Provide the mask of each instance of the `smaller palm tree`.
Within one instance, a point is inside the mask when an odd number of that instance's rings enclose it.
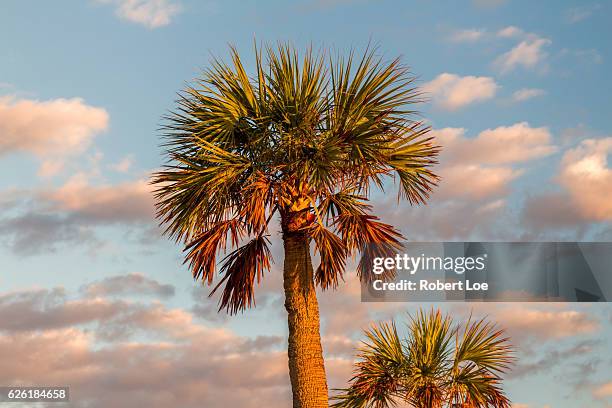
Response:
[[[503,331],[484,319],[474,321],[470,318],[465,325],[454,325],[449,315],[443,316],[439,310],[426,313],[421,310],[408,323],[408,338],[400,339],[394,322],[377,324],[365,333],[367,338],[358,354],[354,374],[349,383],[349,388],[343,389],[334,398],[333,408],[382,408],[400,406],[420,408],[467,408],[510,407],[510,401],[501,388],[501,374],[507,371],[514,360],[513,349]]]

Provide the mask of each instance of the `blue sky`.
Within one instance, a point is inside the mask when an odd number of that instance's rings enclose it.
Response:
[[[612,152],[612,80],[609,76],[612,2],[485,0],[443,2],[423,1],[311,0],[293,1],[82,0],[60,2],[4,1],[0,13],[0,297],[0,341],[7,353],[16,354],[19,342],[53,350],[60,341],[68,341],[66,360],[75,367],[72,374],[61,370],[59,361],[42,361],[37,373],[0,364],[0,383],[46,381],[57,377],[73,383],[75,394],[99,407],[119,403],[104,395],[104,387],[92,385],[82,360],[108,380],[107,391],[118,374],[103,362],[118,359],[130,344],[137,349],[133,372],[156,369],[171,376],[174,372],[155,359],[169,352],[177,368],[198,373],[220,369],[211,358],[191,361],[182,355],[219,341],[237,349],[220,356],[241,361],[268,361],[266,380],[250,384],[239,375],[166,382],[167,389],[206,400],[211,407],[235,404],[284,402],[288,394],[283,355],[285,325],[277,270],[282,261],[277,244],[275,268],[261,288],[257,309],[231,319],[215,313],[215,299],[206,299],[207,290],[192,281],[182,262],[180,248],[162,237],[153,219],[148,174],[162,164],[159,134],[160,117],[174,106],[175,94],[207,66],[211,55],[226,57],[231,43],[249,60],[253,42],[288,41],[301,48],[310,45],[341,51],[374,43],[386,59],[402,55],[430,99],[420,110],[444,148],[439,170],[444,180],[427,207],[413,208],[379,194],[375,204],[383,219],[398,226],[410,240],[612,240],[612,172],[609,159]],[[495,305],[488,312],[518,338],[525,360],[506,388],[519,407],[612,406],[612,377],[610,356],[612,311],[608,305],[513,305]],[[322,294],[324,344],[332,384],[339,385],[349,377],[351,346],[371,319],[397,316],[417,305],[362,306],[351,282],[337,292]],[[190,406],[194,402],[152,393],[160,405]],[[136,401],[138,392],[128,386],[116,388],[125,401]],[[146,389],[158,389],[160,378],[138,379]],[[465,317],[465,306],[448,306],[444,308]],[[128,369],[124,381],[137,381]],[[356,312],[352,321],[344,310]]]

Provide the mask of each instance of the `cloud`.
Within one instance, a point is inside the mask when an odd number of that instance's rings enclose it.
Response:
[[[545,95],[545,91],[541,89],[531,88],[523,88],[519,90],[514,92],[511,99],[515,102],[520,102],[524,101],[540,96]]]
[[[150,295],[165,298],[172,297],[175,293],[175,287],[170,284],[163,284],[140,273],[132,273],[125,275],[120,275],[108,277],[102,280],[85,285],[81,290],[89,296],[94,297],[131,294],[132,295]]]
[[[118,184],[90,185],[87,178],[76,175],[58,189],[40,192],[39,198],[43,200],[48,210],[67,214],[82,221],[93,223],[142,222],[149,222],[154,220],[154,208],[152,188],[147,179],[123,182]]]
[[[521,37],[525,35],[526,33],[521,29],[515,26],[508,26],[504,28],[499,30],[496,35],[499,37],[504,38],[510,38]]]
[[[20,199],[13,199],[10,212],[6,211],[0,217],[0,235],[13,252],[19,255],[31,255],[43,252],[54,252],[64,245],[85,245],[92,251],[98,251],[106,246],[98,239],[94,228],[118,225],[130,226],[133,230],[150,229],[154,222],[154,205],[152,191],[147,179],[140,179],[122,182],[117,184],[90,184],[86,175],[78,173],[60,187],[54,189],[34,190],[22,192]],[[159,236],[159,231],[155,230],[148,236]]]
[[[0,219],[0,236],[5,238],[5,244],[16,254],[22,256],[32,255],[42,252],[56,252],[60,244],[67,245],[85,245],[91,248],[101,245],[91,228],[81,226],[64,216],[56,214],[43,214],[36,212],[26,212],[26,213]]]
[[[593,13],[600,9],[601,9],[601,5],[597,4],[592,4],[594,5],[589,5],[571,8],[565,12],[565,19],[567,23],[574,24],[583,21],[587,19],[593,15]]]
[[[476,201],[506,194],[508,192],[507,187],[510,182],[524,173],[520,170],[516,170],[508,167],[495,166],[491,167],[485,167],[478,165],[465,165],[463,166],[453,166],[442,170],[440,174],[443,179],[438,189],[435,193],[435,197],[443,199],[460,197]]]
[[[108,114],[104,109],[87,105],[81,98],[57,99],[43,101],[24,99],[17,99],[7,96],[0,98],[0,133],[2,137],[0,141],[0,156],[17,152],[25,152],[46,160],[50,157],[62,157],[83,152],[90,144],[95,135],[107,129],[109,118]]]
[[[494,97],[499,86],[491,77],[483,77],[467,76],[461,77],[457,75],[448,73],[443,73],[431,81],[423,85],[423,91],[428,93],[432,96],[434,105],[446,110],[453,111],[473,103],[485,101]]]
[[[612,220],[612,205],[603,192],[612,190],[612,170],[608,162],[608,157],[612,149],[612,137],[596,139],[588,139],[581,141],[579,145],[566,151],[562,157],[558,172],[554,179],[560,190],[543,192],[532,196],[526,199],[521,215],[523,225],[541,231],[547,229],[569,229],[584,233],[589,222],[608,222]]]
[[[155,408],[168,406],[221,408],[226,406],[279,408],[290,406],[290,391],[284,333],[247,337],[226,329],[202,324],[187,310],[168,307],[159,302],[139,303],[118,299],[108,299],[101,295],[93,298],[85,290],[72,295],[61,288],[49,290],[30,290],[0,294],[0,383],[25,385],[46,383],[69,384],[74,407],[129,407],[140,403]],[[323,345],[326,352],[326,368],[330,389],[344,386],[351,374],[353,356],[362,336],[361,330],[368,327],[373,320],[388,320],[393,317],[404,323],[407,311],[414,312],[419,305],[395,303],[354,303],[359,294],[359,282],[351,271],[338,291],[320,296],[323,322]],[[587,334],[595,335],[599,323],[589,314],[557,305],[442,305],[458,319],[469,317],[472,308],[477,316],[487,314],[511,335],[513,344],[521,347],[528,342],[535,346]],[[556,358],[571,348],[578,355],[594,355],[593,341],[587,339],[559,349]],[[524,362],[541,361],[532,355],[525,357]],[[550,356],[537,349],[542,357]],[[282,310],[282,302],[276,306]]]
[[[48,178],[52,177],[58,174],[63,170],[65,166],[65,162],[62,160],[44,160],[41,164],[37,173],[38,177]]]
[[[581,63],[596,64],[601,64],[603,61],[603,57],[598,50],[593,48],[589,49],[571,49],[565,48],[560,51],[559,56],[564,57],[568,56],[574,58],[574,60]]]
[[[513,227],[517,222],[509,218],[511,214],[506,206],[511,192],[511,183],[528,171],[526,163],[548,156],[556,151],[550,131],[545,127],[533,127],[526,122],[520,122],[512,125],[486,129],[475,136],[470,136],[464,128],[445,128],[432,130],[431,134],[443,148],[435,171],[441,176],[440,183],[434,190],[427,206],[411,208],[409,212],[398,206],[394,199],[388,197],[379,201],[376,207],[377,213],[384,214],[385,220],[401,228],[409,240],[468,240],[472,238],[478,240],[522,240],[522,232]]]
[[[600,330],[601,326],[599,321],[587,313],[575,310],[562,309],[556,310],[552,306],[542,309],[514,303],[510,305],[504,305],[489,311],[494,319],[502,323],[512,337],[520,340],[531,339],[536,342],[557,340],[582,335],[590,335]]]
[[[610,381],[599,385],[593,389],[593,396],[598,399],[603,399],[612,398],[612,381]]]
[[[174,17],[182,11],[182,6],[177,2],[170,0],[97,0],[103,3],[110,3],[116,5],[116,13],[120,18],[130,22],[142,25],[150,29],[153,29],[169,25]]]
[[[129,156],[126,156],[116,163],[113,164],[109,167],[114,170],[120,173],[126,173],[129,171],[133,164],[134,159],[132,155],[127,155]]]
[[[612,137],[598,139],[588,139],[581,142],[576,148],[570,149],[565,153],[561,161],[561,167],[557,179],[558,183],[566,189],[583,217],[595,221],[612,221],[612,202],[603,192],[612,191],[612,170],[608,163],[608,157],[612,151]]]
[[[527,198],[524,204],[524,209],[522,215],[522,224],[536,231],[543,231],[548,229],[571,228],[575,228],[577,224],[587,221],[573,203],[568,195],[563,192],[554,192],[538,194]]]
[[[549,372],[555,367],[570,360],[594,353],[600,344],[600,343],[594,340],[584,340],[565,348],[557,348],[550,350],[545,353],[538,353],[543,355],[539,358],[533,358],[536,356],[531,356],[521,359],[509,374],[508,377],[514,379],[538,374],[544,372]],[[586,366],[590,369],[584,373],[574,373],[569,380],[576,384],[576,381],[583,382],[585,373],[594,371],[592,365],[586,362]]]
[[[62,287],[49,290],[45,289],[7,293],[0,295],[0,331],[5,331],[13,333],[27,331],[63,329],[71,326],[90,323],[94,321],[103,321],[118,315],[126,305],[122,302],[111,302],[101,299],[84,299],[72,301],[67,298],[66,292]]]
[[[0,294],[0,382],[4,384],[70,384],[71,400],[74,407],[131,407],[137,405],[159,408],[170,406],[218,408],[232,406],[251,408],[264,407],[279,408],[289,406],[291,396],[284,338],[272,335],[253,337],[240,336],[227,329],[210,327],[196,322],[190,313],[181,309],[171,309],[159,303],[141,304],[101,298],[87,299],[88,294],[82,293],[82,298],[71,299],[61,287],[53,290],[35,290]],[[350,374],[352,360],[331,356],[326,362],[330,387],[344,386]]]
[[[552,135],[547,127],[532,127],[526,122],[519,122],[513,125],[487,129],[481,132],[474,138],[465,137],[465,128],[445,128],[432,132],[434,136],[443,147],[443,152],[439,162],[443,165],[459,164],[466,165],[473,164],[496,165],[504,165],[524,162],[547,156],[555,152],[557,148],[552,145]]]
[[[549,39],[537,37],[523,40],[509,51],[499,56],[493,63],[496,68],[502,73],[508,73],[520,67],[526,69],[533,69],[539,66],[545,68],[544,63],[549,54],[543,49],[552,43]]]
[[[452,42],[458,43],[467,42],[475,42],[483,38],[484,34],[485,34],[485,30],[481,29],[463,29],[461,30],[456,30],[450,35],[448,39]]]

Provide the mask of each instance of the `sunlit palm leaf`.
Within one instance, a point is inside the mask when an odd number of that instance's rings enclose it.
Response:
[[[329,230],[323,227],[319,224],[314,224],[310,234],[320,255],[320,264],[315,273],[315,281],[321,288],[326,289],[331,287],[336,288],[340,279],[342,279],[345,266],[346,254],[347,250],[343,241]]]
[[[399,248],[400,234],[391,226],[378,221],[371,211],[367,196],[372,186],[383,188],[387,180],[399,178],[401,194],[412,204],[424,203],[438,178],[431,170],[439,149],[428,136],[429,128],[416,121],[412,105],[422,100],[408,69],[397,60],[386,62],[376,56],[374,50],[367,50],[361,58],[332,56],[309,49],[300,54],[288,44],[255,48],[255,70],[249,75],[236,49],[230,47],[230,62],[215,59],[196,81],[179,94],[176,110],[168,115],[163,127],[168,164],[152,178],[156,187],[157,215],[167,234],[186,244],[187,258],[195,278],[203,278],[211,285],[215,270],[215,252],[224,251],[227,234],[221,233],[223,223],[235,219],[236,231],[230,232],[232,248],[245,238],[260,242],[275,214],[280,214],[283,232],[305,232],[314,240],[323,261],[315,274],[316,283],[323,288],[336,286],[343,274],[347,255],[356,251],[364,252],[358,272],[362,280],[372,279],[366,264],[374,256],[386,256]],[[253,265],[232,258],[222,266],[226,287],[220,304],[232,312],[251,305]],[[261,244],[259,255],[270,255]],[[264,267],[271,259],[257,261]]]
[[[400,340],[393,324],[382,323],[365,333],[367,338],[364,347],[360,348],[354,374],[349,382],[349,386],[333,398],[336,402],[335,407],[349,408],[362,407],[389,408],[400,400],[414,407],[455,408],[510,408],[510,401],[501,388],[502,379],[496,374],[504,371],[513,360],[513,351],[508,342],[493,325],[482,320],[466,323],[463,339],[459,339],[457,326],[453,326],[450,316],[444,316],[438,311],[425,312],[421,310],[408,323],[408,336],[404,341]]]
[[[221,297],[219,310],[226,308],[229,313],[234,314],[254,304],[254,287],[255,281],[260,282],[265,271],[270,269],[271,252],[268,246],[268,241],[266,237],[258,237],[229,254],[224,260],[221,271],[224,276],[211,293],[212,296],[224,282],[225,286]]]

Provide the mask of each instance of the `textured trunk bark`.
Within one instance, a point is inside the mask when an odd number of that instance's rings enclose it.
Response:
[[[308,238],[301,233],[285,232],[283,236],[285,254],[284,267],[284,279],[285,305],[288,315],[288,326],[289,330],[288,347],[289,370],[293,396],[293,408],[328,408],[328,393],[319,328],[319,310],[313,278],[313,270],[310,255]]]

